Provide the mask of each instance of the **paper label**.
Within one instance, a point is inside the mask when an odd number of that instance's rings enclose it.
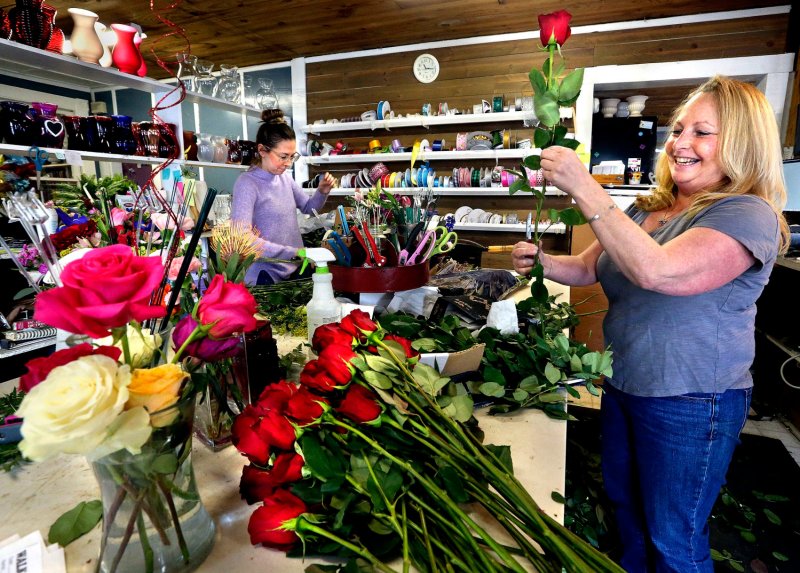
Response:
[[[649,129],[647,130],[653,129],[653,121],[641,120],[639,126],[640,129]]]
[[[82,166],[83,162],[82,156],[79,152],[75,151],[65,151],[64,156],[65,154],[65,159],[67,164],[74,166]]]

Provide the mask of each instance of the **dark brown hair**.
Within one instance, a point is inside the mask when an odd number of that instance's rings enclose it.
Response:
[[[262,122],[258,130],[256,138],[256,142],[269,149],[275,148],[280,142],[288,140],[296,140],[296,136],[294,131],[290,125],[284,119],[284,112],[279,109],[268,109],[262,111],[261,118]]]

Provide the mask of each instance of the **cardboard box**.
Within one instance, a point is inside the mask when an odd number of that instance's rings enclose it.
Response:
[[[485,348],[485,344],[479,344],[463,351],[448,353],[422,353],[419,361],[438,369],[442,375],[449,376],[453,376],[467,372],[478,370]]]
[[[592,174],[592,176],[598,183],[603,184],[616,184],[620,185],[624,184],[624,174],[620,173],[621,174]]]

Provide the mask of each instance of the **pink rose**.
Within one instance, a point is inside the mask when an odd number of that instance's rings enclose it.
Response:
[[[257,303],[247,288],[243,285],[226,281],[223,275],[217,274],[200,300],[197,311],[198,320],[204,325],[212,325],[209,334],[215,338],[225,338],[235,334],[254,330],[256,326],[256,320],[254,316],[257,311]]]
[[[113,227],[121,225],[133,215],[122,209],[117,207],[113,207],[110,214]]]
[[[217,340],[207,337],[192,340],[183,350],[182,356],[190,356],[208,362],[213,362],[235,356],[240,341],[239,337],[231,337]],[[172,337],[175,351],[180,349],[197,326],[197,322],[189,314],[178,322],[173,331]]]
[[[171,262],[168,273],[168,279],[172,281],[176,280],[181,266],[184,260],[184,257],[176,257]],[[192,257],[186,274],[196,272],[201,269],[201,263],[196,257]]]
[[[36,298],[34,318],[41,322],[74,333],[84,334],[94,338],[106,337],[112,328],[121,327],[133,320],[140,321],[165,316],[165,307],[150,304],[150,297],[160,284],[163,271],[161,260],[157,257],[144,257],[133,254],[131,248],[123,245],[114,245],[89,251],[84,257],[67,265],[61,275],[64,286],[41,292]]]

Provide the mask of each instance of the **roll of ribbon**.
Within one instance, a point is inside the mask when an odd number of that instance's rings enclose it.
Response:
[[[388,119],[390,115],[391,107],[388,101],[383,100],[378,103],[377,110],[377,117],[379,120]]]
[[[334,147],[326,142],[323,142],[321,146],[321,155],[325,156],[329,155],[330,151],[334,149]]]
[[[432,151],[442,151],[443,149],[443,145],[444,141],[442,140],[434,140],[431,147]]]
[[[474,169],[471,174],[471,186],[474,187],[479,187],[480,181],[480,170],[478,169]]]
[[[495,130],[491,132],[492,144],[491,144],[493,149],[503,148],[503,130]]]
[[[447,115],[449,112],[449,107],[447,103],[446,102],[443,102],[439,103],[439,115]]]
[[[340,140],[341,141],[337,141],[335,145],[335,149],[340,152],[346,151],[347,147],[345,143]]]
[[[467,146],[467,138],[468,136],[466,132],[458,132],[456,138],[456,151],[462,151],[466,150]]]
[[[501,174],[501,182],[503,187],[508,187],[508,174],[506,171],[502,171]]]
[[[427,116],[431,115],[431,105],[430,103],[426,103],[422,105],[422,115]]]
[[[431,146],[429,140],[425,139],[423,139],[420,143],[420,150],[423,151],[429,151],[431,150]]]
[[[516,98],[515,96],[515,110],[517,111],[521,111],[522,109],[522,98],[521,96],[517,96]]]
[[[509,149],[511,148],[510,139],[510,133],[508,130],[504,130],[503,133],[503,148],[505,149]]]
[[[373,153],[377,151],[377,150],[381,148],[381,144],[379,140],[376,139],[369,141],[368,146],[369,152]]]
[[[373,121],[377,119],[377,115],[375,110],[370,110],[363,112],[361,115],[361,119],[364,121]]]
[[[402,148],[402,146],[399,140],[398,139],[394,139],[391,143],[391,150],[394,152],[401,152]]]

